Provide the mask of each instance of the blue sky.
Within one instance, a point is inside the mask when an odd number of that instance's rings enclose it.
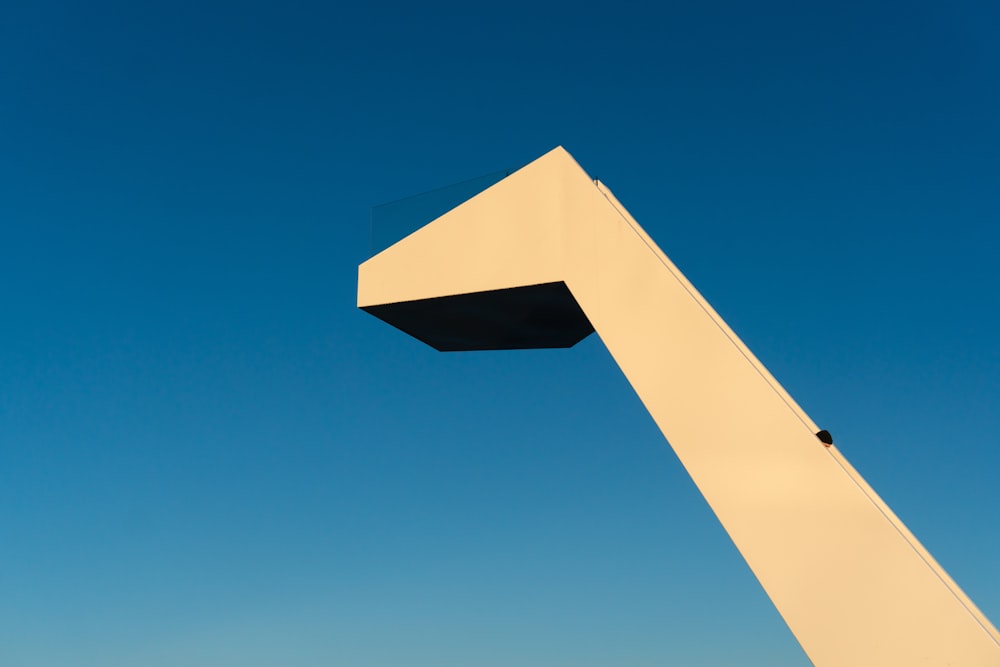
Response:
[[[994,622],[1000,620],[999,340],[1000,88],[999,15],[994,3],[747,3],[549,4],[63,3],[6,3],[0,23],[0,546],[0,663],[10,667],[164,665],[218,666],[805,665],[807,660],[595,336],[569,350],[448,355],[434,352],[355,308],[356,266],[368,256],[370,206],[531,160],[559,143],[609,186],[699,289]]]

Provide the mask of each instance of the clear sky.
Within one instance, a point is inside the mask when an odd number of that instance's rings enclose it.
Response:
[[[1000,13],[995,2],[397,3],[46,2],[4,3],[0,29],[0,663],[7,667],[259,666],[446,667],[661,665],[804,665],[808,662],[596,336],[569,350],[439,354],[355,308],[356,267],[369,253],[369,206],[532,160],[560,143],[609,187],[907,524],[994,623],[1000,622],[1000,267],[1000,40]]]

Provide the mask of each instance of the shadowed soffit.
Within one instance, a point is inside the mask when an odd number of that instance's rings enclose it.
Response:
[[[394,326],[440,351],[457,351],[556,348],[571,347],[595,330],[563,281],[542,284],[363,307],[365,311]]]

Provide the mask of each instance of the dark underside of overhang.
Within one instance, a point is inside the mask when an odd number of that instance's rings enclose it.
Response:
[[[542,284],[363,307],[365,311],[394,326],[440,351],[455,351],[560,348],[572,346],[593,332],[593,328],[564,282]]]

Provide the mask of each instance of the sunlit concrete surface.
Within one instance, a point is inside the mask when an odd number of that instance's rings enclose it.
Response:
[[[602,339],[810,659],[823,666],[910,665],[1000,666],[1000,634],[837,450],[817,438],[818,428],[602,184],[589,178],[566,151],[558,147],[359,266],[358,306],[442,351],[571,346],[594,330]]]

